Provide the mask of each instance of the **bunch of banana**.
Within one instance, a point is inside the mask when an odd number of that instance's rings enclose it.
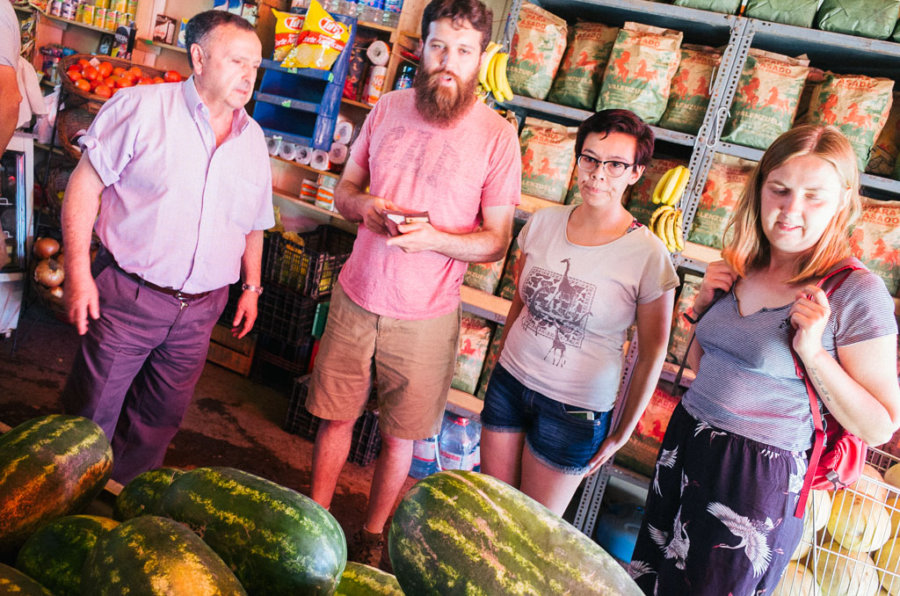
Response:
[[[659,204],[674,206],[680,201],[688,182],[690,175],[690,170],[681,164],[665,172],[658,182],[652,194],[652,203]]]
[[[651,231],[659,237],[665,244],[668,250],[673,253],[682,251],[684,248],[684,241],[682,229],[683,221],[683,214],[681,209],[676,208],[672,205],[667,204],[661,206],[655,210],[651,217],[649,225]]]
[[[498,51],[503,47],[492,40],[485,51],[485,57],[481,64],[478,76],[478,80],[483,90],[487,92],[492,92],[495,99],[499,102],[509,101],[514,98],[508,81],[506,72],[509,54]]]

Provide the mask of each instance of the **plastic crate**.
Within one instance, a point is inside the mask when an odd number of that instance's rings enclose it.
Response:
[[[305,342],[311,333],[316,310],[316,301],[295,291],[272,285],[265,290],[259,300],[257,320],[254,327],[258,333],[277,338],[282,342],[296,346]]]
[[[876,477],[865,475],[852,486],[837,492],[813,491],[804,521],[804,534],[795,556],[803,554],[788,567],[781,580],[781,590],[775,590],[775,594],[819,594],[838,593],[852,595],[878,594],[880,584],[895,594],[900,587],[900,564],[886,564],[892,557],[900,557],[900,539],[894,541],[900,514],[900,489]],[[877,449],[870,449],[867,458],[870,473],[876,471],[882,475],[889,468],[899,462],[898,458]],[[819,519],[823,527],[814,531],[813,519]],[[843,528],[839,527],[839,520],[844,520]],[[829,507],[829,511],[823,511],[821,507]],[[831,531],[836,534],[833,541]]]
[[[363,415],[359,417],[354,425],[350,451],[346,460],[365,467],[376,459],[381,448],[381,438],[378,428],[378,411],[367,408]],[[310,440],[314,440],[321,420],[309,413],[305,406],[308,391],[309,375],[295,379],[283,428],[288,432]]]
[[[313,299],[329,295],[341,269],[352,251],[355,236],[332,226],[320,226],[314,231],[301,234],[302,244],[288,239],[278,233],[270,233],[265,236],[263,278],[267,285],[278,285],[289,290],[296,290]]]
[[[242,283],[239,281],[229,286],[228,293],[229,296],[225,308],[219,318],[218,324],[231,328],[237,309],[237,305],[242,293],[241,287]]]
[[[308,372],[314,338],[310,336],[305,337],[300,343],[292,343],[284,341],[279,338],[264,334],[258,334],[253,365],[251,371],[251,378],[256,381],[282,390],[288,394],[293,390],[294,381],[298,375],[304,375]]]

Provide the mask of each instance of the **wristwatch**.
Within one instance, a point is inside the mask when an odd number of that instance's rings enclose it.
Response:
[[[263,292],[263,287],[259,286],[251,285],[243,282],[241,287],[242,291],[251,291],[256,293],[260,296]]]

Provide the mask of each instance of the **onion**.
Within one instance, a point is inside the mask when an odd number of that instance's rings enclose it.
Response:
[[[35,268],[34,275],[34,280],[42,285],[46,287],[51,288],[61,285],[64,280],[64,270],[59,265],[54,258],[40,260]]]
[[[40,259],[45,259],[51,257],[60,251],[60,245],[58,241],[52,238],[46,237],[41,237],[34,242],[33,249],[34,255]]]
[[[49,294],[53,297],[59,300],[62,300],[64,295],[63,286],[56,286],[49,289]]]

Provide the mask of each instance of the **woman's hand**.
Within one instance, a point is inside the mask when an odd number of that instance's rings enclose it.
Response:
[[[711,305],[715,299],[715,293],[720,290],[728,293],[738,276],[729,265],[723,260],[719,260],[709,264],[704,275],[698,294],[695,299],[693,307],[694,313],[698,316],[704,313]]]
[[[601,444],[598,450],[588,463],[589,469],[584,476],[589,476],[597,472],[607,461],[611,460],[617,451],[623,446],[625,442],[612,436],[608,436]]]
[[[822,339],[826,325],[831,313],[830,305],[824,291],[815,285],[808,285],[797,292],[789,313],[790,322],[796,332],[792,344],[799,357],[806,363],[812,362],[813,357],[823,350]]]

